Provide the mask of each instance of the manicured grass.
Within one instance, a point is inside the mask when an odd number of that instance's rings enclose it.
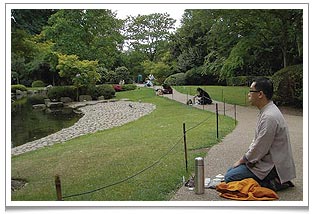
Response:
[[[12,193],[12,201],[43,201],[56,200],[56,193],[53,179],[56,174],[60,175],[64,200],[105,201],[154,201],[169,200],[172,195],[182,184],[182,175],[187,179],[194,170],[194,157],[203,156],[207,153],[199,149],[210,147],[215,144],[234,129],[234,119],[220,115],[219,130],[220,139],[216,139],[216,127],[215,114],[188,106],[163,97],[156,96],[152,89],[141,88],[136,90],[117,93],[117,99],[126,98],[136,101],[152,103],[156,105],[156,109],[151,113],[135,121],[126,124],[122,126],[75,138],[67,142],[20,155],[12,158],[11,165],[12,178],[26,179],[29,183],[22,189]],[[189,170],[188,174],[185,169],[183,137],[182,132],[182,126],[185,122],[187,130],[201,122],[205,122],[187,132],[188,162]],[[73,194],[86,192],[109,185],[129,177],[145,169],[146,170],[134,177],[119,184],[88,194],[65,198]]]
[[[178,86],[173,87],[178,91],[182,93],[193,95],[197,95],[196,88],[200,87],[206,91],[208,92],[212,99],[217,101],[224,102],[231,104],[235,104],[243,106],[245,106],[249,105],[247,95],[249,91],[249,87],[226,86]]]

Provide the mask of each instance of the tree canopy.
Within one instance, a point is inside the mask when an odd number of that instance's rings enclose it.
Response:
[[[158,82],[162,83],[168,76],[178,73],[184,73],[193,79],[213,77],[213,81],[224,80],[230,77],[254,75],[266,75],[270,76],[286,66],[302,64],[303,60],[303,10],[299,9],[186,9],[183,14],[182,23],[178,29],[174,30],[175,20],[166,13],[154,13],[147,15],[129,16],[126,20],[117,19],[117,12],[104,9],[62,9],[58,10],[28,9],[14,9],[11,14],[12,82],[30,85],[32,81],[40,79],[47,84],[71,84],[73,76],[64,75],[64,69],[62,65],[68,64],[68,59],[74,56],[74,64],[79,67],[80,76],[86,75],[97,82],[105,83],[119,76],[118,72],[122,70],[128,75],[127,81],[135,80],[138,74],[146,76],[150,73],[154,74]],[[207,80],[201,83],[212,82]]]

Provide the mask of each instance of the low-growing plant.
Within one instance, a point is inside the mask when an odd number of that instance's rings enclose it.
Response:
[[[25,86],[21,84],[16,84],[18,85],[12,85],[11,87],[11,91],[12,93],[16,93],[16,90],[24,91],[28,91],[27,90],[26,86]]]
[[[185,73],[178,73],[174,74],[170,76],[167,78],[165,78],[167,79],[163,82],[170,85],[185,85],[186,81],[186,77]]]
[[[32,82],[32,86],[33,88],[36,87],[44,87],[45,85],[45,83],[41,80],[37,80]]]
[[[115,91],[113,87],[112,86],[112,85],[107,84],[103,84],[101,85],[97,85],[96,88],[96,95],[97,97],[102,96],[104,96],[104,99],[110,99],[114,97],[115,95]]]
[[[76,100],[77,88],[74,86],[55,86],[50,89],[49,90],[47,95],[49,99],[53,100],[57,100],[59,101],[61,97],[70,97],[72,100]]]
[[[134,84],[126,84],[122,86],[122,90],[126,91],[133,90],[134,90],[138,87]]]
[[[283,105],[290,105],[300,107],[302,107],[303,103],[303,68],[302,64],[297,65],[289,66],[280,70],[273,75],[272,78],[273,83],[274,87],[274,95],[273,100],[275,100],[278,104]]]
[[[33,105],[40,104],[44,104],[44,99],[48,98],[46,97],[48,96],[38,95],[32,95],[34,96],[29,96],[27,100],[27,101]]]

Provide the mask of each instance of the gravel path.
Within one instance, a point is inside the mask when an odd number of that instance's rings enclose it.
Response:
[[[258,111],[255,107],[247,107],[237,106],[236,111],[236,118],[238,123],[233,132],[229,134],[218,144],[209,149],[208,154],[204,157],[205,165],[205,177],[213,178],[219,174],[224,174],[231,165],[238,160],[247,149],[254,135],[254,130],[256,123]],[[303,122],[303,118],[299,111],[298,115],[289,114],[289,111],[283,110],[283,113],[289,127],[293,153],[295,161],[297,177],[293,181],[295,187],[283,191],[279,191],[278,194],[280,198],[279,201],[303,201]],[[173,201],[183,201],[183,205],[186,205],[185,201],[229,201],[230,200],[219,197],[218,192],[213,189],[206,189],[204,194],[200,195],[197,195],[186,187],[182,186],[171,199]],[[234,118],[234,106],[227,104],[224,109],[223,103],[215,102],[211,105],[202,106],[198,105],[192,105],[195,107],[215,112],[216,111],[216,107],[215,103],[218,103],[219,114],[223,114],[224,110],[225,109],[226,115]],[[169,98],[184,103],[191,97],[180,93],[174,90],[173,95],[163,95]],[[307,191],[307,182],[305,182],[305,186]],[[207,206],[211,206],[211,203],[207,203]],[[192,202],[191,203],[187,205],[192,205]]]
[[[153,104],[124,101],[109,102],[105,101],[89,101],[91,102],[73,103],[68,106],[75,108],[77,108],[85,115],[77,121],[73,126],[63,129],[55,133],[40,139],[33,141],[11,149],[11,155],[18,155],[26,152],[35,150],[46,146],[50,146],[56,143],[61,143],[76,137],[101,130],[108,129],[113,127],[120,126],[124,124],[135,120],[143,116],[152,112],[156,108]]]

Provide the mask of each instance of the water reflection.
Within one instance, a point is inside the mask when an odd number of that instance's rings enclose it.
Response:
[[[11,126],[12,148],[34,140],[47,136],[60,130],[64,128],[72,126],[82,115],[75,112],[72,108],[44,109],[33,109],[32,105],[26,97],[15,101],[11,104]]]

